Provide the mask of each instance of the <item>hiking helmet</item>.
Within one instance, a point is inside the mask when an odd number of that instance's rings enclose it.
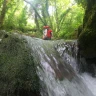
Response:
[[[48,26],[43,26],[44,29],[51,28]]]

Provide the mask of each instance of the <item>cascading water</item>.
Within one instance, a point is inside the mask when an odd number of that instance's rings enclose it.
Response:
[[[28,45],[32,50],[32,54],[37,65],[37,73],[40,79],[40,82],[42,87],[41,92],[41,96],[96,96],[96,87],[95,78],[92,78],[89,74],[85,73],[81,75],[78,74],[78,68],[77,63],[78,63],[76,58],[73,58],[75,55],[75,57],[78,55],[76,54],[73,53],[75,52],[76,53],[77,49],[78,50],[77,46],[74,50],[70,43],[69,43],[64,42],[64,40],[50,41],[46,41],[41,39],[33,38],[25,36],[24,38],[27,40],[28,44]],[[77,43],[74,40],[73,45]],[[72,53],[70,52],[73,51],[75,51]]]

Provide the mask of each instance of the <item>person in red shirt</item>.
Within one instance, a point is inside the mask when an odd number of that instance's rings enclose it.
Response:
[[[44,26],[43,29],[44,27],[43,34],[43,39],[46,40],[51,40],[52,35],[52,31],[49,26]]]

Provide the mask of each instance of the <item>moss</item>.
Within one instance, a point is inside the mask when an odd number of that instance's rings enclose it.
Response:
[[[8,37],[7,38],[3,36],[2,41],[0,43],[0,96],[18,96],[16,95],[21,96],[23,96],[23,91],[27,93],[25,94],[28,96],[31,94],[32,95],[35,91],[35,95],[39,93],[39,79],[36,73],[36,67],[34,63],[33,58],[30,51],[32,51],[25,45],[27,45],[25,41],[26,40],[21,39],[16,35],[8,34]]]
[[[79,40],[77,41],[79,41],[79,45],[81,52],[82,55],[86,57],[96,57],[96,27],[95,29],[96,25],[96,5],[94,5],[92,9],[88,11],[88,9],[85,14],[83,27],[82,31],[79,36]]]
[[[79,38],[79,34],[80,35],[82,31],[82,27],[84,26],[80,25],[78,28],[77,38],[78,36]]]
[[[80,48],[82,51],[83,55],[88,56],[86,57],[90,57],[90,55],[93,56],[95,56],[96,52],[96,42],[95,44],[96,40],[96,30],[94,33],[94,30],[89,29],[85,29],[87,30],[83,30],[85,31],[80,35],[79,40]]]

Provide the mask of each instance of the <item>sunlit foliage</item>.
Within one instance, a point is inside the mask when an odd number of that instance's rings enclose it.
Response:
[[[42,34],[42,27],[45,25],[49,25],[53,31],[53,38],[57,39],[62,38],[76,38],[76,35],[77,33],[73,31],[78,28],[78,26],[82,24],[84,14],[84,10],[81,5],[77,5],[77,3],[75,1],[71,0],[9,0],[6,4],[6,10],[4,19],[2,23],[3,23],[3,27],[1,26],[3,29],[12,30],[21,30],[23,32],[28,32],[30,30],[31,33],[36,32],[37,30],[38,34]],[[5,0],[1,0],[0,3],[0,12],[1,14],[3,9],[2,9],[4,1],[7,1]],[[37,33],[36,34],[37,36]]]

